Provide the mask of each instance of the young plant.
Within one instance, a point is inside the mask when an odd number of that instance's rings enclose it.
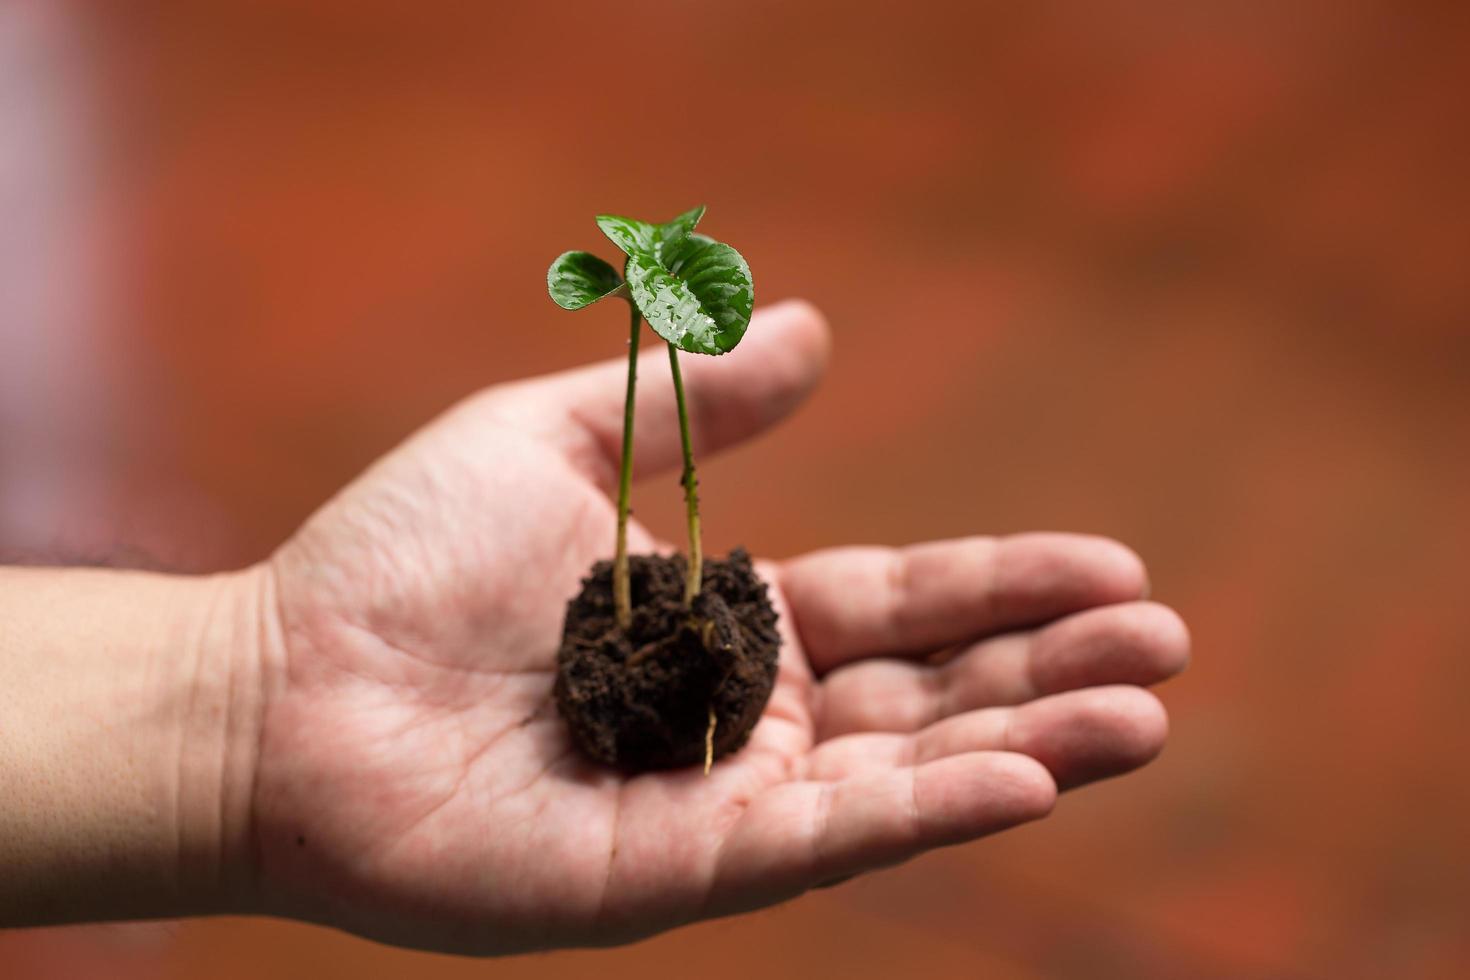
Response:
[[[667,343],[680,429],[689,548],[683,604],[689,608],[700,591],[703,560],[697,482],[690,437],[687,404],[677,351],[718,356],[735,348],[747,330],[753,307],[753,285],[748,264],[734,248],[693,231],[706,210],[701,205],[660,225],[613,215],[597,216],[600,229],[625,255],[623,275],[597,256],[578,251],[564,253],[551,264],[547,278],[550,297],[564,309],[578,310],[615,295],[629,301],[631,318],[618,498],[616,547],[613,568],[613,591],[616,621],[626,631],[632,621],[626,534],[630,492],[637,357],[641,318]]]

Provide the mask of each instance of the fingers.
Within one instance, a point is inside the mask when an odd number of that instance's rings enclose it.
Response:
[[[871,733],[847,735],[819,744],[810,755],[806,778],[820,781],[843,780],[884,772],[896,766],[923,765],[956,755],[993,751],[1025,754],[1045,766],[1061,790],[1134,770],[1154,758],[1161,750],[1168,732],[1167,715],[1156,697],[1139,688],[1123,685],[1085,689],[1047,697],[1016,707],[982,709],[949,717],[912,734]]]
[[[983,641],[940,665],[890,659],[860,661],[831,672],[821,684],[816,722],[818,740],[863,731],[913,732],[953,714],[994,706],[1018,704],[1041,696],[1087,687],[1115,684],[1153,685],[1182,672],[1189,658],[1189,634],[1181,618],[1169,608],[1152,602],[1131,602],[1078,612],[1031,633],[1014,633]]]
[[[735,821],[718,853],[707,915],[726,914],[765,905],[839,878],[904,860],[927,849],[972,839],[1047,815],[1054,804],[1056,791],[1135,769],[1158,755],[1167,733],[1167,717],[1154,696],[1136,687],[1116,686],[1063,693],[1016,707],[984,709],[948,718],[914,734],[861,734],[841,737],[819,745],[808,758],[804,781],[783,783],[755,797]]]
[[[830,333],[822,314],[804,301],[788,301],[757,310],[742,344],[731,353],[717,357],[680,355],[695,453],[706,453],[749,439],[788,415],[810,394],[824,372],[830,348]],[[486,396],[496,413],[524,430],[539,434],[560,447],[574,464],[607,488],[614,483],[621,452],[627,361],[623,358],[494,389]],[[666,343],[645,333],[638,368],[634,435],[635,475],[641,476],[673,468],[681,462],[680,438]]]
[[[1051,694],[1080,688],[1113,684],[1150,685],[1166,680],[1185,670],[1190,658],[1190,635],[1186,624],[1174,610],[1155,602],[1137,602],[1091,610],[1068,617],[1036,633],[1029,665],[1030,682],[1037,694]]]
[[[842,877],[896,863],[931,848],[972,840],[1047,815],[1055,803],[1055,787],[1045,769],[1029,758],[1009,753],[981,752],[953,756],[915,766],[864,773],[835,783],[800,782],[783,784],[755,798],[729,833],[719,856],[708,914],[727,914],[768,904]]]
[[[1011,710],[1013,714],[1006,740],[1013,750],[1034,758],[1049,770],[1060,788],[1066,789],[1129,772],[1148,763],[1161,752],[1168,733],[1167,713],[1156,697],[1137,687],[1119,686],[1081,690],[1042,699]]]
[[[1140,598],[1147,586],[1142,561],[1129,549],[1109,539],[1080,535],[1036,533],[1000,538],[977,537],[902,548],[839,548],[804,556],[781,565],[780,580],[814,671],[819,675],[852,661],[873,656],[918,656],[1004,630],[1041,622],[1092,607]]]

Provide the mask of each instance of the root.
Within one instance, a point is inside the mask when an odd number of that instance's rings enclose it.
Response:
[[[705,739],[705,750],[704,773],[707,777],[711,770],[713,759],[713,745],[714,735],[717,723],[717,716],[712,702],[709,707],[709,719]]]

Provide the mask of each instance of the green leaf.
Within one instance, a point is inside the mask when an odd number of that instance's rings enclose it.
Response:
[[[748,326],[753,306],[753,285],[748,265],[736,250],[703,235],[690,233],[665,243],[655,251],[640,249],[630,253],[624,272],[632,298],[654,331],[677,348],[691,353],[722,354],[736,347]]]
[[[682,214],[658,227],[657,240],[660,248],[666,247],[691,234],[707,209],[703,204]]]
[[[616,215],[598,215],[596,220],[603,233],[628,256],[638,252],[657,254],[661,249],[678,241],[691,233],[705,212],[705,206],[700,205],[660,225]]]
[[[587,252],[571,251],[560,255],[549,267],[547,275],[548,292],[553,300],[564,309],[575,310],[581,309],[617,292],[623,285],[622,279],[614,268],[603,260]]]
[[[654,253],[659,235],[659,227],[639,220],[615,215],[597,215],[596,220],[599,227],[607,237],[625,253],[631,256],[636,253]]]
[[[600,229],[627,257],[624,270],[628,294],[655,332],[680,349],[693,353],[720,354],[735,348],[747,329],[753,306],[753,286],[748,265],[735,249],[693,231],[705,213],[705,206],[695,207],[664,223],[655,224],[617,215],[600,215],[595,218]],[[569,253],[557,261],[547,279],[554,300],[569,309],[581,308],[615,290],[621,282],[605,264],[585,253]],[[572,268],[559,278],[558,270],[565,262]]]

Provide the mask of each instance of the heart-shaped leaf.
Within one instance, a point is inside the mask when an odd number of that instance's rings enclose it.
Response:
[[[722,354],[736,347],[748,326],[753,306],[753,285],[748,265],[734,248],[699,234],[687,234],[662,244],[657,250],[637,250],[630,253],[624,270],[630,294],[649,325],[660,336],[682,350],[693,353]]]
[[[561,255],[549,267],[547,275],[548,292],[553,300],[564,309],[573,310],[581,309],[617,292],[624,282],[615,269],[605,261],[587,252],[571,251]]]

